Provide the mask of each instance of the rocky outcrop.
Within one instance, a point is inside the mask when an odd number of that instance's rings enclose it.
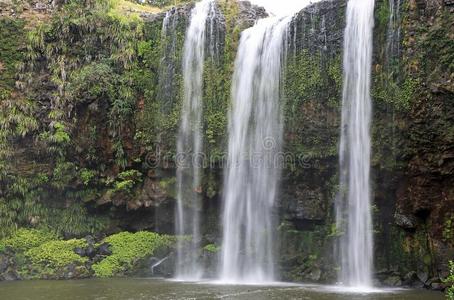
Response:
[[[52,2],[29,2],[22,12],[11,10],[10,3],[3,1],[0,5],[0,18],[7,18],[0,40],[0,97],[3,113],[15,113],[13,118],[3,118],[1,123],[10,125],[6,142],[1,136],[1,146],[8,145],[12,153],[0,162],[11,162],[0,182],[0,226],[38,226],[49,222],[68,236],[83,236],[88,230],[107,232],[149,230],[171,234],[174,229],[175,179],[175,136],[178,126],[181,98],[181,57],[185,32],[193,4],[182,5],[171,9],[170,35],[162,34],[165,13],[140,13],[141,25],[120,23],[110,17],[92,19],[91,10],[81,8],[81,16],[75,24],[62,22],[71,16],[71,11],[54,10]],[[389,47],[389,24],[389,1],[377,0],[373,84],[374,113],[373,132],[373,189],[377,279],[386,284],[440,287],[438,277],[446,276],[446,262],[453,258],[454,206],[453,102],[452,53],[452,15],[441,1],[408,1],[400,13],[406,16],[395,24],[401,29],[401,40],[393,41],[402,47]],[[333,205],[338,191],[338,156],[342,79],[342,51],[346,0],[333,0],[315,3],[295,15],[289,29],[285,78],[285,138],[281,187],[278,206],[282,275],[285,280],[331,281],[335,280],[337,264],[332,250],[340,233],[335,226]],[[219,218],[222,205],[223,157],[226,146],[227,113],[230,101],[230,83],[240,32],[267,14],[264,9],[243,1],[219,1],[216,23],[217,57],[205,63],[204,120],[205,150],[209,163],[204,170],[204,180],[200,191],[204,198],[203,243],[213,250],[220,243]],[[31,45],[24,33],[35,24],[16,22],[16,17],[27,19],[27,11],[46,17],[49,25],[34,33]],[[0,277],[7,279],[18,278],[11,257],[0,256]],[[101,254],[90,248],[77,250],[81,256],[97,262]],[[18,209],[26,211],[31,203],[38,208],[22,218],[9,219]],[[204,250],[204,263],[214,268],[216,256],[212,251]],[[73,278],[79,276],[75,266],[68,266],[60,278]],[[171,256],[157,271],[168,276],[173,262]],[[21,76],[11,75],[15,63],[22,66]],[[149,272],[150,261],[143,261],[144,271]],[[62,37],[53,35],[65,27]],[[67,226],[65,219],[78,221]],[[66,17],[50,19],[56,13]],[[97,16],[108,15],[102,9]],[[61,214],[70,212],[71,218]]]

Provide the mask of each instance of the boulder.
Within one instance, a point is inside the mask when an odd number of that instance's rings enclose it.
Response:
[[[320,280],[322,273],[322,272],[319,267],[314,267],[310,272],[307,277],[312,281],[317,282]]]
[[[427,272],[424,270],[418,270],[417,275],[418,279],[423,283],[426,283],[428,281],[429,277],[428,272]]]
[[[98,252],[97,250],[98,255],[107,256],[111,255],[112,253],[112,252],[110,248],[110,244],[106,243],[102,243],[98,248]]]
[[[420,282],[418,278],[417,273],[414,271],[410,271],[412,272],[408,272],[404,277],[403,281],[403,285],[408,286],[414,286],[416,282],[417,283],[421,283]]]
[[[407,230],[412,230],[416,229],[417,223],[417,221],[415,217],[410,215],[406,215],[398,213],[395,213],[394,215],[395,223],[400,227]]]
[[[0,255],[0,274],[6,271],[8,268],[10,264],[9,259],[10,258],[5,255]]]
[[[387,286],[397,287],[398,286],[402,286],[402,281],[400,277],[398,276],[390,276],[386,278],[383,283]]]
[[[19,274],[13,269],[11,268],[2,274],[0,274],[0,281],[12,281],[21,280],[21,278]]]

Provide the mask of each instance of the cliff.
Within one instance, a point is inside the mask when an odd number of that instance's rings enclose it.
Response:
[[[149,230],[170,235],[174,230],[175,180],[175,146],[182,96],[181,56],[191,3],[170,7],[143,6],[126,1],[100,1],[28,2],[18,6],[3,0],[0,5],[0,236],[8,236],[19,227],[50,228],[66,238],[109,234],[121,231]],[[376,1],[373,80],[374,119],[373,124],[373,185],[376,267],[378,278],[388,284],[439,284],[439,278],[447,275],[447,262],[454,257],[454,134],[453,35],[453,8],[442,1],[396,1],[392,10],[389,1]],[[284,280],[333,281],[338,266],[332,254],[339,234],[334,224],[333,208],[338,188],[338,147],[341,119],[342,53],[346,0],[328,1],[311,5],[296,15],[290,27],[285,75],[285,137],[282,186],[278,205],[282,274]],[[204,76],[204,133],[206,161],[201,192],[204,198],[203,219],[204,245],[220,245],[219,220],[222,197],[222,181],[231,80],[240,32],[266,15],[265,11],[246,2],[219,0],[214,34],[216,39],[215,59],[206,60]]]

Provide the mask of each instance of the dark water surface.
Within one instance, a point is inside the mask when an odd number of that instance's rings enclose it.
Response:
[[[281,300],[288,299],[329,300],[355,300],[359,299],[380,300],[444,300],[443,294],[439,292],[431,292],[423,290],[386,290],[381,292],[367,293],[355,293],[340,290],[334,287],[305,285],[301,286],[293,285],[255,286],[222,285],[206,283],[185,283],[151,279],[95,279],[91,280],[67,281],[29,281],[7,282],[0,283],[0,300],[130,300],[153,299],[165,300],[178,299],[245,299],[250,300],[273,299]]]

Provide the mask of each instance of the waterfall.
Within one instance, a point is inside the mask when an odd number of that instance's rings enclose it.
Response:
[[[400,56],[400,51],[401,29],[401,0],[389,0],[389,4],[390,14],[387,33],[386,56],[388,67],[389,69],[389,64],[391,63]]]
[[[225,172],[224,185],[223,229],[223,241],[220,262],[220,278],[221,282],[240,283],[261,283],[275,281],[274,256],[274,232],[276,228],[273,213],[280,176],[280,170],[276,159],[281,149],[283,129],[282,110],[281,112],[282,69],[286,54],[287,36],[291,17],[284,18],[270,18],[261,20],[253,27],[246,30],[242,33],[234,71],[232,90],[232,104],[229,114],[228,166]]]
[[[201,233],[200,232],[201,188],[201,176],[203,160],[202,117],[203,105],[202,101],[203,91],[203,69],[205,58],[207,25],[213,24],[212,19],[215,13],[213,0],[203,0],[195,5],[191,13],[190,23],[186,33],[183,58],[183,69],[184,95],[180,127],[177,140],[177,196],[176,219],[177,249],[176,278],[182,280],[197,280],[202,277],[203,271],[198,262],[199,258]]]
[[[347,8],[347,22],[344,40],[344,79],[342,113],[342,123],[340,153],[340,193],[337,205],[337,226],[343,233],[340,244],[341,267],[340,278],[343,284],[356,287],[372,287],[373,251],[373,234],[371,210],[370,173],[371,140],[370,135],[371,113],[371,101],[370,92],[373,42],[374,0],[349,0]]]

